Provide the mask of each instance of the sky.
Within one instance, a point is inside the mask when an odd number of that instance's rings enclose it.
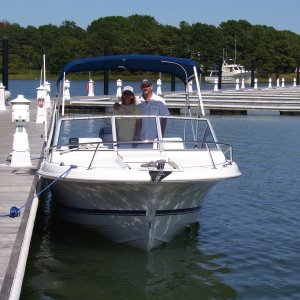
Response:
[[[63,21],[67,20],[75,22],[77,26],[86,29],[91,22],[99,18],[109,16],[122,16],[127,17],[134,14],[153,16],[159,24],[168,25],[179,27],[180,22],[184,21],[191,25],[194,23],[202,23],[217,26],[222,22],[230,20],[245,20],[254,25],[264,25],[272,27],[278,30],[288,30],[300,34],[300,19],[299,0],[251,0],[247,1],[243,0],[185,0],[181,1],[171,0],[99,0],[50,0],[46,1],[30,0],[0,0],[0,21],[6,20],[12,23],[16,23],[23,27],[30,25],[36,27],[47,24],[51,24],[59,26]]]

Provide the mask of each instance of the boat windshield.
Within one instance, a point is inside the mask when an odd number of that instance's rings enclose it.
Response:
[[[168,145],[166,148],[186,149],[201,148],[205,145],[212,149],[216,148],[216,140],[213,132],[207,119],[198,118],[170,117],[142,116],[112,116],[108,117],[103,117],[78,118],[70,119],[61,119],[60,126],[59,135],[55,138],[57,146],[66,146],[74,143],[78,144],[82,142],[94,141],[95,143],[102,142],[108,149],[131,148],[160,148],[156,146],[162,142]]]

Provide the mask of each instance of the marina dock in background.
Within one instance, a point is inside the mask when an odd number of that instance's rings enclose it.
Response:
[[[276,112],[282,115],[300,115],[300,86],[292,87],[287,87],[255,89],[251,88],[235,90],[226,89],[217,91],[202,91],[202,99],[205,110],[211,114],[241,114],[246,115],[249,111],[272,112]],[[101,111],[112,109],[114,102],[110,97],[99,97],[95,96],[91,97],[87,97],[79,100],[77,97],[73,97],[68,101],[66,103],[66,110],[74,112],[84,110],[92,110],[96,108]],[[163,96],[172,114],[176,114],[183,113],[185,106],[185,97],[183,92],[166,92]],[[198,97],[191,92],[189,101],[189,105],[192,109],[198,107]]]
[[[12,123],[12,109],[8,105],[5,110],[0,111],[0,136],[1,140],[0,147],[0,172],[1,176],[0,191],[1,195],[0,204],[0,225],[1,229],[0,234],[0,300],[13,299],[18,299],[20,294],[31,238],[37,208],[38,200],[35,196],[36,188],[38,180],[36,173],[42,154],[42,150],[44,142],[44,124],[37,123],[35,122],[37,110],[36,105],[32,104],[30,110],[30,120],[25,127],[28,134],[32,166],[28,167],[11,167],[9,160],[9,156],[12,151],[14,136],[16,129],[16,123]],[[18,208],[22,207],[20,216],[12,218],[4,215],[10,213],[10,208],[14,206]]]

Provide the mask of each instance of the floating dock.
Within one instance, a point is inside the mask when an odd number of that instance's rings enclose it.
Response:
[[[300,86],[295,87],[252,89],[229,90],[209,91],[202,91],[202,97],[204,109],[211,114],[241,114],[245,115],[250,111],[271,112],[277,112],[281,115],[300,115]],[[92,111],[103,111],[112,110],[114,101],[108,97],[87,97],[83,100],[73,96],[70,101],[66,101],[66,112],[70,111],[74,113],[87,110]],[[185,107],[185,98],[184,93],[176,92],[167,92],[163,96],[171,113],[176,114],[182,113]],[[198,107],[198,96],[192,93],[191,92],[189,105],[192,109]]]
[[[30,107],[30,121],[26,127],[29,141],[32,167],[11,167],[8,159],[12,150],[14,135],[16,128],[16,123],[12,123],[12,110],[9,106],[4,110],[0,111],[0,174],[1,178],[0,187],[0,229],[0,300],[13,299],[19,299],[31,238],[37,208],[38,200],[35,196],[36,187],[38,180],[36,173],[42,154],[42,150],[44,143],[44,124],[40,124],[35,122],[37,110],[36,105],[33,101]],[[21,211],[21,216],[13,218],[4,215],[10,213],[10,208],[14,206],[18,208],[22,207],[27,201],[29,202]]]
[[[270,111],[277,112],[281,115],[295,115],[300,114],[300,86],[296,87],[253,89],[225,90],[213,91],[203,91],[202,96],[204,108],[210,112],[210,114],[242,114],[246,115],[249,111]],[[184,108],[183,95],[176,93],[170,93],[165,95],[165,99],[171,109]],[[198,99],[195,95],[191,95],[190,100],[190,106],[196,108]]]

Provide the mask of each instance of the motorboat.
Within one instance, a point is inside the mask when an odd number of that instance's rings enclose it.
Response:
[[[235,84],[237,79],[238,79],[241,84],[241,82],[243,78],[245,83],[250,83],[251,81],[251,71],[247,71],[244,66],[243,66],[239,64],[233,59],[225,59],[222,64],[222,83],[227,84]],[[214,65],[209,72],[209,76],[205,76],[205,82],[210,83],[216,83],[219,79],[219,69],[217,65]]]
[[[218,142],[210,120],[205,117],[205,111],[202,101],[198,76],[200,70],[198,64],[191,59],[146,55],[114,55],[79,59],[71,62],[64,67],[58,79],[59,96],[55,100],[44,158],[38,171],[41,177],[53,183],[51,187],[54,202],[61,216],[67,221],[95,231],[102,236],[115,242],[128,245],[148,251],[170,241],[185,229],[198,222],[200,208],[205,197],[212,187],[220,181],[241,176],[238,166],[233,160],[233,150],[231,145]],[[66,103],[63,93],[66,75],[72,72],[91,72],[101,70],[140,70],[173,74],[183,81],[186,87],[186,105],[184,114],[175,116],[133,115],[116,115],[112,113],[75,116],[65,114],[63,107]],[[144,140],[140,139],[122,140],[118,138],[120,129],[130,122],[138,120],[154,125],[155,135],[150,139]],[[188,82],[196,79],[198,92],[199,108],[195,113],[189,109]],[[116,99],[112,98],[112,106]]]

